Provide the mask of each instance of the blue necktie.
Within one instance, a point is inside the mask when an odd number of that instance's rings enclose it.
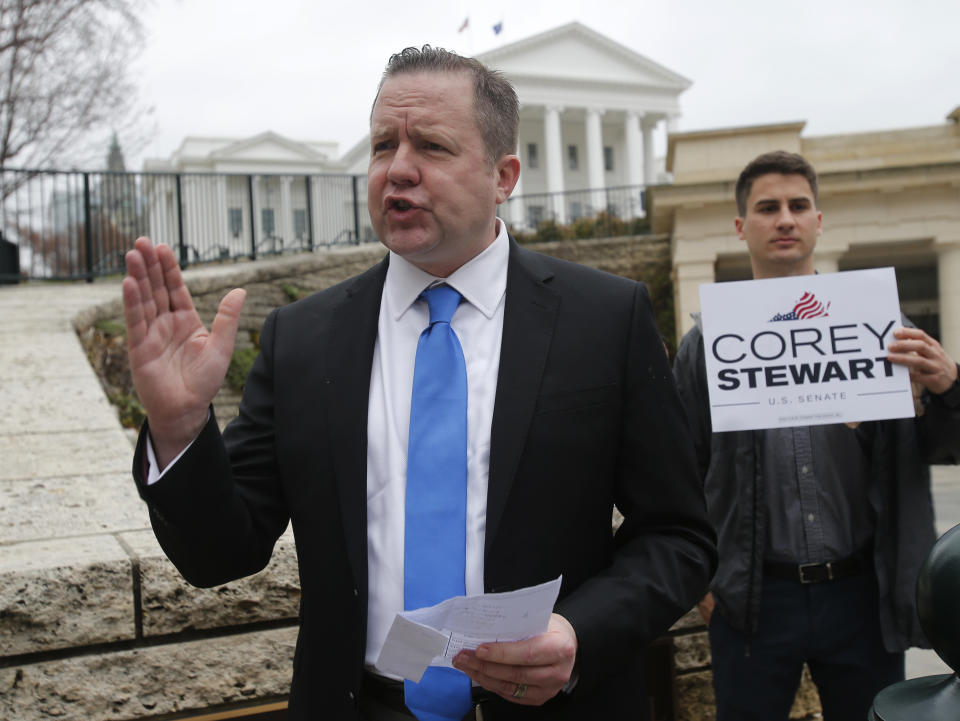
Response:
[[[436,286],[422,292],[430,311],[430,324],[422,333],[418,342],[413,383],[408,449],[405,511],[404,605],[407,610],[430,606],[465,592],[466,499],[467,463],[467,383],[464,356],[457,336],[450,326],[450,321],[461,299],[460,293],[448,286]],[[405,703],[419,721],[459,721],[471,708],[471,682],[462,672],[447,667],[428,667],[420,682],[405,681]]]

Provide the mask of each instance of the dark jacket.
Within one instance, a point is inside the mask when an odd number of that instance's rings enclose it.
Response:
[[[915,605],[915,587],[918,571],[936,538],[928,463],[955,464],[960,462],[960,410],[954,399],[924,394],[925,413],[922,417],[868,422],[861,425],[871,447],[868,499],[876,520],[873,556],[879,592],[881,629],[886,649],[894,653],[912,646],[930,647],[919,625]],[[766,532],[763,468],[759,455],[763,431],[712,432],[702,332],[698,322],[682,339],[673,368],[693,433],[699,471],[704,484],[709,514],[718,534],[719,567],[711,585],[719,611],[730,624],[744,633],[756,631],[762,588],[762,565]]]
[[[640,704],[641,648],[659,636],[703,594],[716,564],[714,540],[692,456],[692,445],[645,287],[638,283],[535,254],[511,243],[500,363],[491,437],[484,562],[485,590],[506,591],[564,576],[556,611],[569,619],[578,636],[579,681],[575,689],[537,708],[495,700],[489,719],[625,718]],[[159,483],[139,489],[150,506],[154,530],[165,551],[190,583],[209,587],[257,571],[267,563],[275,541],[290,520],[296,539],[302,593],[300,634],[295,656],[289,715],[292,719],[357,719],[365,649],[368,587],[366,458],[368,396],[378,317],[387,261],[362,275],[273,312],[263,326],[260,354],[247,380],[239,416],[220,437],[213,421]],[[615,503],[626,519],[614,538],[611,534],[611,510]]]

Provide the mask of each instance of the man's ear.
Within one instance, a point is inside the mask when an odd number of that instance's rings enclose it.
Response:
[[[738,215],[734,220],[734,224],[736,229],[737,235],[740,240],[745,240],[743,233],[744,219]]]
[[[505,154],[497,161],[495,169],[497,185],[496,202],[498,205],[506,201],[510,196],[519,178],[521,168],[519,156],[511,154]]]

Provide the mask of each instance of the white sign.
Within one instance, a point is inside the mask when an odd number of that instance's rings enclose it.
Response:
[[[702,285],[700,289],[706,368],[714,432],[850,422],[914,416],[908,370],[885,360],[894,329],[902,325],[895,276],[892,268]]]

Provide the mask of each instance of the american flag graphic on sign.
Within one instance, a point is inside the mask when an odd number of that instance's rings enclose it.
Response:
[[[792,310],[785,313],[777,313],[769,321],[784,321],[825,317],[829,315],[828,310],[830,306],[829,300],[825,305],[816,299],[814,294],[809,292],[804,292],[800,299],[796,302]]]

